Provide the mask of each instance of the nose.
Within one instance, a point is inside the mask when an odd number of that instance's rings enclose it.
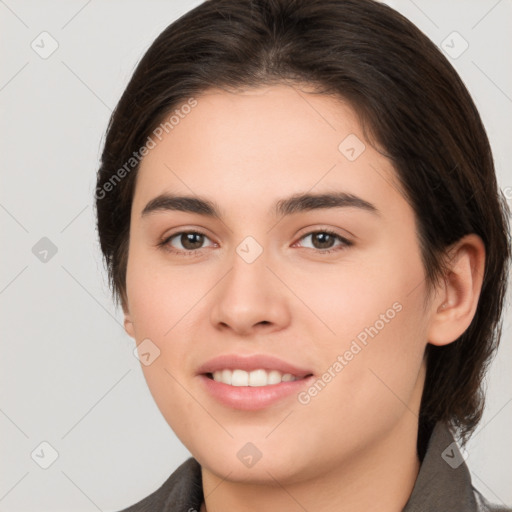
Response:
[[[254,261],[249,263],[235,253],[232,259],[232,266],[229,272],[214,289],[214,293],[212,297],[211,322],[216,329],[228,331],[245,336],[258,333],[277,331],[286,327],[290,322],[290,310],[285,287],[267,266],[269,262],[265,251]]]

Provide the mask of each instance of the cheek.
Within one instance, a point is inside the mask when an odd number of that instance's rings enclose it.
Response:
[[[375,326],[379,332],[392,330],[389,326],[393,324],[395,330],[406,318],[413,317],[412,326],[423,316],[422,301],[424,274],[419,254],[405,252],[402,247],[393,247],[383,244],[372,251],[348,254],[346,258],[334,264],[291,266],[288,271],[284,265],[280,270],[283,280],[292,285],[294,293],[309,310],[305,315],[296,316],[294,321],[305,324],[310,332],[314,330],[315,342],[328,347],[334,345],[338,348],[361,333],[362,339],[366,328]],[[398,336],[389,343],[399,343],[404,337]],[[292,296],[289,303],[302,307]]]
[[[306,438],[310,431],[315,432],[314,437],[332,440],[329,448],[334,459],[342,455],[349,447],[356,452],[391,429],[403,416],[408,421],[415,421],[415,411],[418,407],[423,384],[422,367],[424,348],[424,335],[421,316],[421,306],[410,300],[392,301],[398,296],[393,293],[386,297],[377,292],[369,302],[345,301],[346,309],[334,325],[337,335],[328,344],[325,336],[322,351],[322,362],[317,380],[300,398],[297,418],[307,424],[311,422],[311,418],[321,418],[315,428],[307,429]],[[315,439],[310,439],[311,445],[315,445]],[[364,308],[362,314],[357,305]]]
[[[150,391],[156,402],[163,411],[181,408],[185,411],[195,404],[179,384],[184,382],[184,377],[189,378],[187,372],[192,371],[189,362],[190,354],[195,352],[193,335],[198,323],[198,315],[202,317],[206,314],[204,297],[212,286],[205,271],[192,265],[172,268],[164,264],[155,262],[154,255],[149,255],[141,249],[135,246],[128,261],[127,274],[127,290],[130,312],[134,325],[135,336],[137,344],[146,343],[152,353],[157,354],[149,365],[142,364],[142,370]],[[186,422],[187,414],[174,416],[169,413],[169,417],[178,418]]]
[[[387,247],[377,251],[364,261],[358,260],[357,264],[342,266],[330,272],[317,272],[315,276],[292,282],[301,283],[301,287],[297,286],[298,294],[307,298],[309,307],[322,322],[312,317],[309,326],[316,325],[309,333],[315,343],[312,353],[321,354],[319,369],[330,383],[318,393],[318,411],[332,403],[340,404],[335,409],[335,414],[341,417],[367,416],[369,410],[381,410],[392,415],[403,412],[403,401],[408,403],[416,387],[426,344],[426,321],[423,309],[423,298],[425,291],[424,273],[419,253],[405,250],[405,245],[398,247]]]
[[[165,265],[165,259],[148,254],[142,249],[134,247],[129,259],[127,269],[127,290],[130,313],[134,322],[134,326],[137,340],[148,338],[164,341],[173,337],[175,331],[181,329],[194,314],[194,309],[208,291],[208,279],[204,271],[194,265],[178,267],[173,267]]]

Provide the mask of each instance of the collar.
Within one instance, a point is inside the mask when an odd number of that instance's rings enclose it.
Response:
[[[449,510],[453,512],[474,512],[478,511],[468,468],[449,428],[443,423],[437,423],[429,440],[426,452],[412,492],[403,512],[436,512],[440,510]]]

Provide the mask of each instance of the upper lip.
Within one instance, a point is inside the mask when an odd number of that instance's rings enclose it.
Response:
[[[212,373],[219,370],[228,369],[240,369],[248,372],[259,369],[272,370],[277,370],[284,374],[288,373],[300,378],[312,374],[311,370],[304,369],[273,356],[261,354],[256,354],[243,356],[238,354],[224,354],[213,358],[204,363],[198,369],[198,374],[203,374]]]

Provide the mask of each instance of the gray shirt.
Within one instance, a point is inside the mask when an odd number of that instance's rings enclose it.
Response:
[[[512,512],[510,508],[490,504],[472,485],[470,473],[449,429],[443,424],[439,423],[435,427],[429,440],[419,473],[409,500],[402,512]],[[199,512],[203,498],[201,468],[198,462],[191,457],[175,470],[165,482],[154,492],[142,500],[120,512]]]

